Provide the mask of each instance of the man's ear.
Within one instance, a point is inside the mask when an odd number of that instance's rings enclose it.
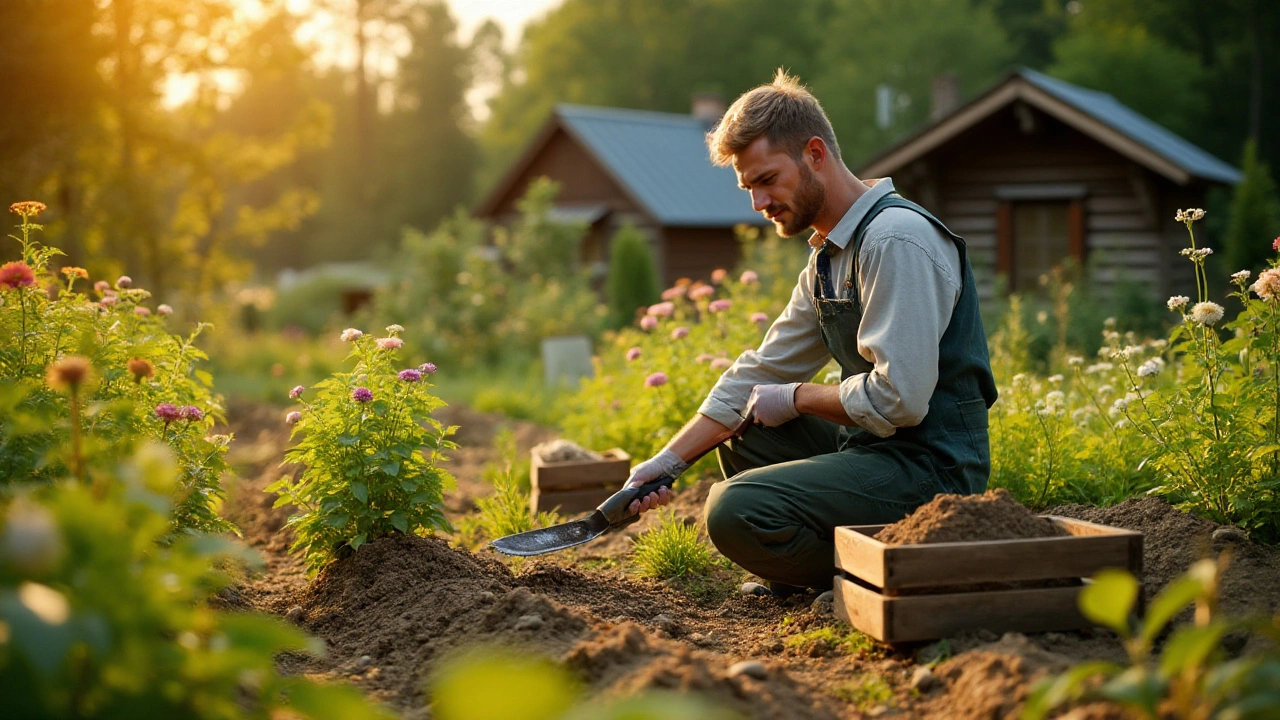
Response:
[[[809,165],[810,169],[816,172],[820,171],[829,158],[829,153],[824,141],[820,137],[814,136],[807,142],[803,153]]]

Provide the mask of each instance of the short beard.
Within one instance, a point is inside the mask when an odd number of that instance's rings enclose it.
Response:
[[[816,174],[802,163],[797,163],[801,174],[800,182],[790,208],[792,217],[787,222],[775,222],[778,234],[784,237],[792,237],[811,227],[824,207],[825,197],[823,185],[817,178]]]

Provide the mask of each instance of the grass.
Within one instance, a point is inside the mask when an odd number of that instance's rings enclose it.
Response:
[[[784,641],[786,647],[803,652],[810,650],[817,646],[830,649],[842,654],[873,657],[878,657],[884,655],[884,647],[868,636],[841,623],[837,623],[789,635]],[[780,625],[779,630],[784,631],[796,621],[793,617],[787,616]]]
[[[894,689],[880,676],[868,675],[857,681],[839,685],[834,690],[835,696],[845,702],[852,704],[861,712],[868,712],[876,706],[884,704],[890,704],[894,696]]]
[[[686,523],[681,519],[676,518],[673,511],[666,511],[661,515],[659,524],[653,529],[636,538],[633,557],[641,576],[661,580],[670,580],[707,572],[713,564],[709,548],[700,538],[696,526]]]

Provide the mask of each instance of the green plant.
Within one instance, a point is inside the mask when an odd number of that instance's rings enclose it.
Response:
[[[483,539],[493,539],[559,523],[558,515],[550,512],[539,513],[536,518],[532,516],[529,495],[530,461],[520,459],[514,434],[504,427],[495,438],[494,445],[500,456],[499,463],[488,463],[483,470],[483,478],[494,486],[494,494],[476,499],[477,513],[459,522],[464,545],[474,547]]]
[[[869,656],[878,657],[884,655],[884,647],[868,636],[842,623],[838,623],[788,635],[784,642],[787,648],[802,650],[816,646],[821,646],[835,650],[843,654],[858,656]]]
[[[1170,583],[1152,602],[1143,621],[1135,625],[1132,620],[1141,586],[1127,571],[1103,571],[1080,594],[1080,608],[1086,617],[1115,631],[1122,638],[1129,660],[1128,666],[1099,660],[1082,663],[1055,678],[1045,679],[1034,689],[1024,709],[1023,720],[1039,720],[1059,706],[1080,699],[1102,699],[1127,707],[1149,718],[1228,718],[1239,719],[1272,717],[1280,702],[1277,681],[1280,676],[1280,658],[1273,643],[1280,641],[1280,619],[1261,622],[1221,618],[1216,614],[1217,583],[1228,559],[1199,561],[1183,576]],[[1227,632],[1249,630],[1267,635],[1273,644],[1267,654],[1226,660],[1220,644]],[[1174,629],[1156,657],[1156,641],[1179,613],[1190,605],[1195,605],[1195,623]]]
[[[444,451],[456,446],[446,438],[456,429],[443,427],[430,413],[444,403],[431,394],[427,378],[436,370],[433,364],[396,371],[395,354],[403,345],[400,326],[390,326],[387,337],[376,339],[349,328],[341,336],[353,345],[348,361],[355,361],[351,372],[340,372],[308,389],[299,386],[289,393],[304,409],[290,413],[285,420],[294,424],[294,444],[286,453],[286,461],[305,466],[297,480],[286,476],[266,489],[281,495],[275,505],[293,504],[302,511],[288,520],[296,535],[294,550],[301,550],[312,573],[334,558],[341,549],[357,550],[363,543],[394,533],[419,533],[450,528],[442,510],[443,493],[455,485],[452,476],[440,467]]]
[[[661,288],[656,264],[648,241],[642,233],[633,226],[628,224],[621,228],[613,237],[610,244],[610,263],[606,284],[611,326],[619,327],[629,324],[635,317],[636,311],[658,301]]]
[[[1235,187],[1231,202],[1228,222],[1223,239],[1228,268],[1258,270],[1267,266],[1269,258],[1266,246],[1257,241],[1280,229],[1280,194],[1266,162],[1258,158],[1257,143],[1252,139],[1245,142],[1241,164],[1243,179]]]
[[[301,677],[282,677],[275,668],[278,652],[323,652],[323,644],[272,618],[214,610],[205,600],[228,581],[214,566],[241,552],[229,542],[207,535],[170,536],[168,515],[173,494],[182,492],[173,454],[163,445],[149,444],[90,486],[72,482],[32,488],[0,509],[0,683],[7,717],[78,718],[172,717],[208,719],[274,718],[286,713],[312,718],[386,718],[351,688],[318,685]]]
[[[696,526],[676,517],[673,510],[661,513],[658,525],[636,538],[632,555],[643,577],[667,580],[708,572],[712,565],[710,551],[700,537]]]
[[[894,694],[892,686],[885,680],[878,676],[868,675],[855,682],[846,683],[836,687],[834,693],[839,699],[852,704],[860,711],[867,712],[876,706],[888,703],[893,699]]]

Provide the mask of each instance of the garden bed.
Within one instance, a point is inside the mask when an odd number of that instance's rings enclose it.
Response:
[[[474,554],[449,547],[445,540],[402,537],[380,540],[333,564],[308,584],[301,562],[288,554],[287,510],[275,509],[261,489],[277,478],[287,434],[276,410],[245,406],[231,409],[239,456],[232,459],[245,479],[236,486],[226,511],[266,559],[266,571],[227,593],[227,602],[290,617],[329,646],[327,657],[290,656],[281,660],[287,671],[351,679],[367,693],[409,717],[429,716],[425,683],[456,651],[475,642],[509,644],[558,661],[581,679],[591,697],[608,698],[650,689],[693,690],[753,718],[834,718],[886,713],[912,717],[963,718],[1014,717],[1035,679],[1087,658],[1120,658],[1123,654],[1114,637],[1102,631],[1020,634],[969,633],[934,644],[895,651],[856,639],[813,594],[784,599],[738,595],[737,584],[749,577],[721,568],[699,584],[639,580],[629,572],[630,538],[654,524],[653,513],[623,532],[583,547],[531,561],[504,563],[485,552]],[[1233,546],[1236,555],[1223,580],[1223,610],[1275,610],[1280,604],[1280,555],[1149,497],[1105,509],[1071,506],[1051,509],[1051,514],[1141,531],[1145,536],[1145,581],[1148,598],[1207,550]],[[463,425],[469,451],[450,462],[461,490],[447,502],[454,520],[488,487],[479,479],[492,430],[502,419],[449,408],[444,421]],[[707,482],[678,494],[672,505],[677,517],[698,518]],[[527,424],[511,423],[522,453],[550,434]],[[743,659],[763,664],[762,678],[730,670]],[[941,657],[929,677],[919,671],[922,662]]]

